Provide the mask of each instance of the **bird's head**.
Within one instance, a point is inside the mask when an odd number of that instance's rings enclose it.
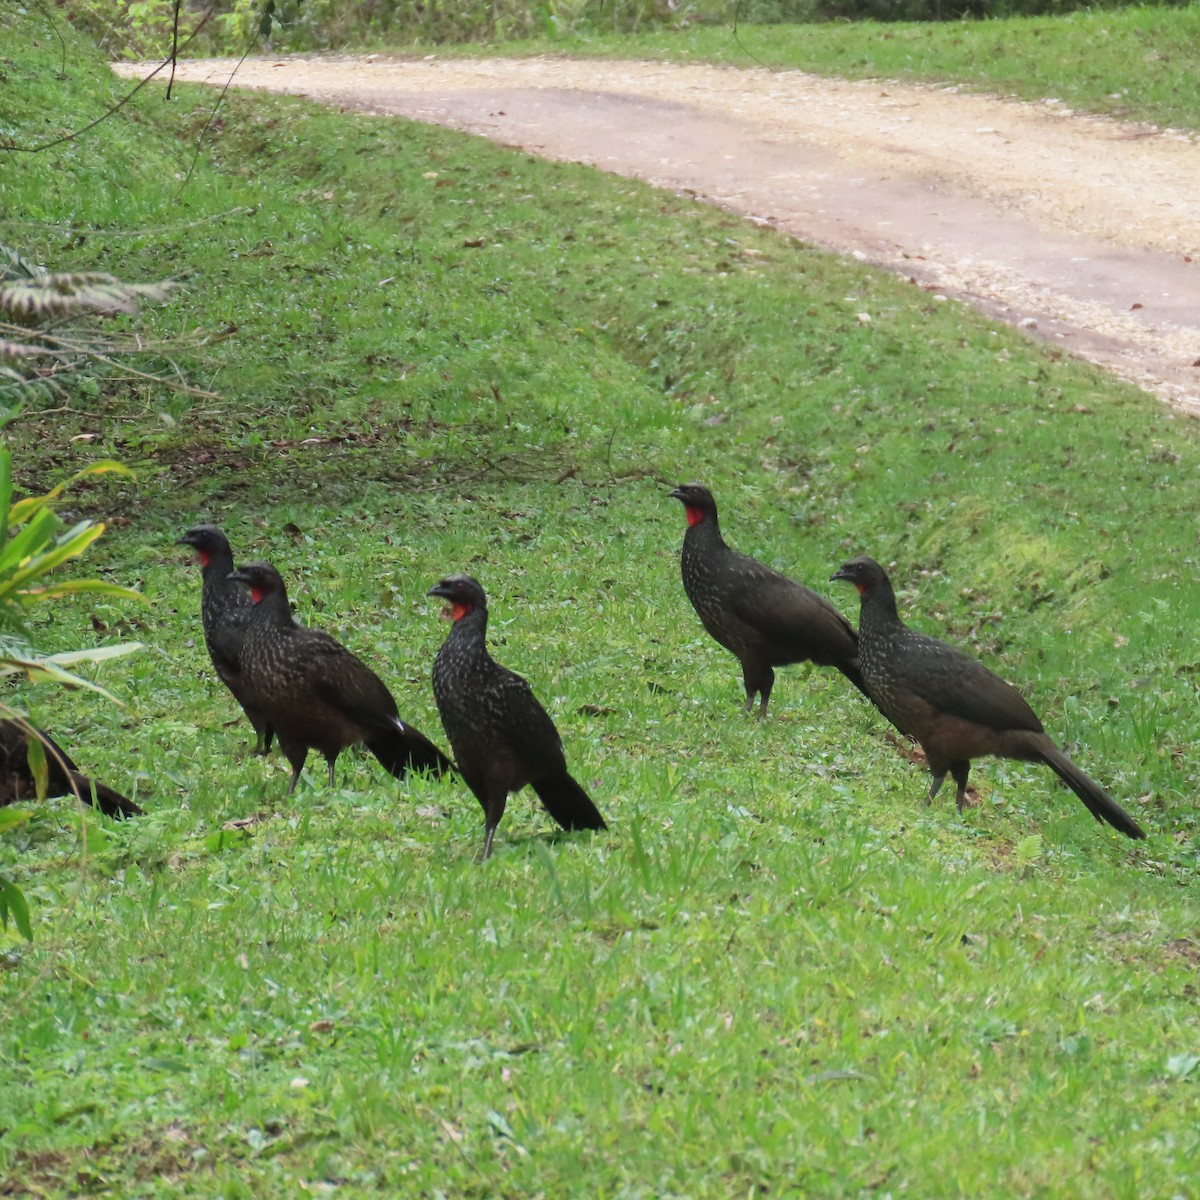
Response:
[[[671,498],[678,499],[684,504],[688,526],[692,527],[710,518],[716,520],[717,508],[715,500],[708,488],[698,483],[686,483],[675,488],[669,494]]]
[[[188,545],[195,549],[202,567],[206,567],[213,558],[221,553],[230,551],[230,545],[224,533],[216,526],[209,524],[200,524],[189,529],[176,541],[175,545]]]
[[[886,582],[887,577],[882,567],[870,557],[860,556],[848,561],[835,573],[831,577],[831,581],[847,581],[854,585],[860,596],[865,596],[882,582]]]
[[[426,595],[441,597],[448,602],[448,607],[442,611],[444,616],[455,623],[479,608],[486,609],[486,596],[482,587],[474,578],[466,575],[455,575],[444,578],[432,587]]]
[[[249,588],[253,602],[258,604],[267,596],[284,590],[283,580],[277,569],[267,562],[259,561],[246,564],[229,574],[228,579],[245,585]]]

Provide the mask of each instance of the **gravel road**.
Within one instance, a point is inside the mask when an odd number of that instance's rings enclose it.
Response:
[[[830,249],[895,271],[933,290],[959,298],[1133,381],[1184,411],[1200,416],[1200,143],[1194,135],[1073,113],[1055,99],[1033,104],[935,87],[879,81],[846,82],[796,72],[639,62],[562,59],[416,60],[373,55],[246,60],[235,73],[236,86],[282,91],[380,116],[397,115],[468,131],[551,158],[582,162],[691,195]],[[235,66],[231,59],[181,61],[180,78],[224,86]],[[117,64],[121,74],[142,75],[142,64]]]

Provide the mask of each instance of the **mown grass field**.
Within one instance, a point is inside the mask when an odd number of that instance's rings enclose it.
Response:
[[[46,650],[138,637],[146,648],[101,673],[127,707],[42,688],[19,696],[102,780],[138,796],[148,815],[117,826],[56,800],[0,847],[0,863],[34,905],[35,942],[6,933],[0,973],[0,1179],[7,1194],[40,1196],[919,1196],[1140,1197],[1190,1194],[1200,1149],[1197,854],[1197,428],[1147,397],[915,288],[654,190],[402,122],[330,115],[293,100],[230,97],[185,183],[214,96],[185,88],[170,105],[151,90],[89,136],[41,156],[8,155],[0,180],[0,238],[47,264],[187,283],[148,323],[159,336],[206,329],[212,344],[178,362],[208,399],[124,379],[30,408],[5,431],[28,488],[110,455],[137,469],[137,482],[89,482],[67,507],[110,521],[89,566],[145,592],[144,608],[63,604],[39,632]],[[510,803],[492,862],[477,864],[482,814],[461,784],[394,780],[363,755],[344,754],[333,791],[317,759],[291,801],[284,761],[249,757],[250,731],[210,672],[199,633],[199,574],[173,539],[199,518],[221,522],[242,558],[270,557],[287,577],[300,620],[332,631],[388,680],[407,719],[440,738],[428,672],[445,629],[425,591],[441,574],[467,569],[489,588],[495,655],[530,678],[611,827],[608,835],[562,837],[523,795]],[[666,491],[692,477],[714,488],[729,541],[829,593],[852,616],[855,598],[822,582],[852,553],[888,561],[911,623],[970,648],[1024,689],[1052,732],[1147,826],[1138,846],[1100,828],[1044,768],[981,763],[976,809],[922,805],[928,777],[900,754],[883,721],[834,673],[782,671],[767,724],[742,719],[737,663],[703,634],[677,579],[683,516]],[[65,79],[40,15],[6,12],[0,126],[23,145],[90,121],[122,87],[75,41]]]

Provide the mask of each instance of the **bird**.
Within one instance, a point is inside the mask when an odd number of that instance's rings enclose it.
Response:
[[[295,623],[281,575],[273,565],[260,561],[246,564],[230,573],[228,579],[248,587],[253,607],[241,651],[241,677],[250,705],[267,720],[293,770],[287,794],[293,794],[310,749],[317,749],[327,761],[329,787],[334,785],[335,761],[343,748],[362,742],[391,774],[399,778],[412,768],[446,775],[454,765],[424,734],[400,718],[394,697],[380,678],[357,657],[328,634]]]
[[[46,770],[46,793],[51,796],[70,794],[96,806],[105,814],[117,820],[143,814],[143,810],[134,802],[109,787],[82,774],[67,752],[44,731],[21,719],[0,718],[0,808],[37,794],[36,778],[29,761],[29,739],[35,739],[41,743]]]
[[[608,826],[584,788],[569,774],[560,737],[551,719],[524,678],[493,660],[485,644],[489,610],[483,587],[469,575],[454,575],[441,579],[427,594],[447,600],[451,629],[436,657],[432,674],[434,695],[444,728],[462,777],[485,811],[485,841],[479,860],[485,860],[492,854],[494,834],[504,813],[508,795],[529,783],[552,818],[566,830],[604,830]]]
[[[933,778],[926,802],[932,803],[949,772],[957,785],[957,810],[963,811],[971,760],[988,755],[1046,764],[1079,798],[1098,822],[1106,823],[1133,840],[1146,837],[1141,827],[1102,787],[1077,767],[1046,733],[1040,720],[1018,690],[966,653],[906,626],[898,615],[894,592],[885,570],[874,560],[864,556],[846,562],[830,579],[851,582],[860,594],[859,659],[868,694],[886,718],[902,733],[916,740],[924,751]]]
[[[681,575],[686,594],[708,633],[740,660],[746,697],[744,711],[751,714],[756,696],[760,697],[758,719],[765,719],[774,682],[773,668],[806,661],[835,668],[866,696],[858,660],[858,637],[851,623],[824,597],[760,562],[729,547],[721,536],[716,501],[708,488],[695,482],[678,486],[668,494],[684,504],[687,522],[681,557]]]
[[[242,680],[241,655],[243,642],[254,608],[249,592],[228,578],[235,568],[231,545],[222,530],[212,524],[200,524],[186,531],[177,541],[176,545],[188,545],[196,550],[202,569],[201,615],[206,647],[217,675],[238,702],[255,731],[256,739],[254,754],[265,755],[270,751],[274,734],[269,722],[248,700],[248,694]]]

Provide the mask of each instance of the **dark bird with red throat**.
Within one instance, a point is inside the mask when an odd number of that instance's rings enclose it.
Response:
[[[37,796],[37,782],[29,760],[30,741],[35,739],[40,743],[46,770],[47,796],[73,795],[87,803],[92,804],[110,817],[121,819],[142,814],[143,810],[135,803],[113,789],[82,774],[67,752],[45,732],[17,718],[0,719],[0,807]]]
[[[362,741],[388,771],[399,778],[413,769],[444,773],[454,770],[451,761],[422,733],[399,718],[396,702],[385,684],[362,661],[327,634],[295,623],[280,573],[270,564],[255,561],[232,572],[228,578],[247,587],[254,608],[241,651],[241,678],[251,705],[269,722],[293,771],[287,794],[293,794],[310,749],[318,750],[327,761],[329,785],[333,787],[336,758],[344,748]]]
[[[957,808],[963,810],[971,760],[988,755],[1046,764],[1077,795],[1098,822],[1106,823],[1133,840],[1146,837],[1144,832],[1101,786],[1079,769],[1045,733],[1042,723],[1017,690],[968,655],[940,641],[909,628],[899,619],[893,589],[883,568],[871,558],[860,557],[847,562],[831,578],[851,582],[860,594],[859,659],[868,695],[893,725],[922,745],[933,779],[926,803],[931,803],[949,772],[957,786]]]
[[[206,647],[217,675],[237,701],[254,729],[256,738],[255,754],[269,754],[273,738],[273,731],[268,720],[250,702],[242,679],[241,656],[244,637],[254,611],[254,605],[247,590],[229,578],[235,567],[231,546],[225,534],[215,525],[201,524],[190,529],[179,538],[176,544],[191,546],[196,552],[202,568],[201,616]]]
[[[858,638],[852,625],[826,598],[752,558],[729,548],[720,532],[716,502],[708,488],[692,482],[675,488],[669,495],[683,503],[688,521],[680,560],[684,590],[708,633],[741,661],[745,694],[745,712],[751,713],[756,695],[761,697],[758,718],[765,718],[774,681],[774,668],[807,661],[835,668],[866,695],[858,662]]]
[[[427,594],[448,600],[451,629],[432,666],[434,695],[445,731],[463,777],[483,808],[485,819],[485,840],[481,860],[491,856],[495,832],[505,811],[508,795],[529,783],[552,818],[566,830],[605,830],[606,823],[586,791],[568,772],[561,740],[552,720],[534,696],[526,680],[493,660],[486,647],[487,601],[483,588],[471,576],[457,575],[440,580]]]

